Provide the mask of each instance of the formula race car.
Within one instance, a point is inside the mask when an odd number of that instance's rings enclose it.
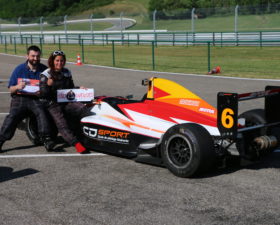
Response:
[[[95,101],[87,106],[91,108],[92,115],[84,117],[74,125],[79,126],[79,139],[88,149],[125,157],[133,158],[141,162],[150,157],[156,162],[166,167],[175,175],[181,177],[191,177],[207,171],[213,166],[232,156],[249,160],[256,160],[277,148],[280,138],[280,117],[275,102],[280,102],[280,88],[268,86],[265,91],[241,94],[233,93],[218,93],[218,103],[217,109],[187,89],[172,81],[155,77],[141,81],[149,88],[142,100],[135,100],[122,97],[111,97],[105,96],[95,97]],[[265,109],[254,109],[238,115],[238,102],[261,97],[265,98]],[[36,128],[36,121],[32,116],[26,120],[26,129],[28,137],[35,143],[39,144]]]

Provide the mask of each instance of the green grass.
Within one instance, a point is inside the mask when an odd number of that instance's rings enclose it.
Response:
[[[135,15],[143,13],[147,13],[148,11],[149,0],[117,0],[113,3],[102,7],[97,8],[93,10],[89,10],[82,13],[84,14],[95,13],[101,13],[104,15],[109,16],[107,15],[114,16],[119,16],[123,11],[124,15]]]
[[[211,68],[220,65],[223,72],[219,75],[228,76],[258,78],[265,78],[280,79],[280,62],[280,47],[242,47],[238,46],[232,47],[216,47],[211,46]],[[202,74],[207,74],[208,69],[207,46],[159,46],[155,48],[155,71],[187,73]],[[153,70],[152,59],[152,49],[150,44],[145,45],[115,45],[115,66],[122,68],[129,68],[147,70]],[[84,57],[85,63],[98,65],[113,66],[112,53],[112,45],[107,45],[103,46],[97,45],[90,45],[85,47]],[[68,45],[61,45],[62,50],[66,52],[68,61],[76,62],[76,57],[79,52],[82,56],[81,46],[75,45]],[[43,49],[44,57],[48,57],[49,53],[58,48],[58,45],[43,45]],[[26,45],[17,46],[17,54],[24,56]],[[15,53],[13,45],[7,45],[7,53],[13,54]],[[4,46],[0,44],[0,52],[5,52]]]
[[[239,15],[238,20],[238,31],[279,31],[280,29],[279,23],[280,19],[280,14],[279,13],[275,14],[255,15]],[[203,19],[199,19],[195,20],[195,32],[230,32],[234,31],[234,16],[224,16],[222,17],[210,17]],[[162,29],[172,31],[180,31],[178,30],[187,31],[191,31],[192,27],[190,18],[183,20],[157,20],[156,25],[156,29]],[[153,27],[152,21],[147,17],[145,17],[141,20],[137,20],[138,23],[130,29],[138,30],[136,29],[152,29]]]

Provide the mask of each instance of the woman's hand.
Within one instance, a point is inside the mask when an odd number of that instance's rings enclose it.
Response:
[[[84,89],[87,90],[89,88],[83,87],[85,86],[80,86],[80,89]]]
[[[49,86],[52,86],[54,81],[52,80],[54,79],[49,78],[47,82],[48,87]]]

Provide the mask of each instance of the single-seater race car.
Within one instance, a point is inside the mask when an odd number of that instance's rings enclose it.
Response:
[[[156,162],[166,167],[175,175],[181,177],[191,177],[207,171],[219,161],[224,161],[232,155],[249,160],[256,160],[277,148],[280,138],[280,116],[277,112],[275,103],[280,101],[280,89],[276,87],[267,87],[264,91],[241,94],[233,93],[218,93],[218,105],[217,109],[186,88],[172,81],[166,79],[154,77],[141,82],[149,88],[142,100],[134,100],[121,97],[111,97],[105,96],[95,97],[94,103],[90,105],[92,114],[84,117],[78,122],[80,140],[88,149],[105,153],[133,158],[140,162],[152,158]],[[265,109],[254,109],[238,115],[238,102],[261,97],[265,98]],[[27,135],[33,142],[38,144],[36,132],[36,121],[32,117],[27,119],[26,124]]]

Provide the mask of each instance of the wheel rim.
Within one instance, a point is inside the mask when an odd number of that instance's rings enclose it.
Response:
[[[186,166],[191,161],[192,155],[192,150],[189,142],[184,136],[180,135],[174,135],[168,140],[167,147],[167,153],[169,157],[169,158],[174,165],[182,167],[182,166]]]

